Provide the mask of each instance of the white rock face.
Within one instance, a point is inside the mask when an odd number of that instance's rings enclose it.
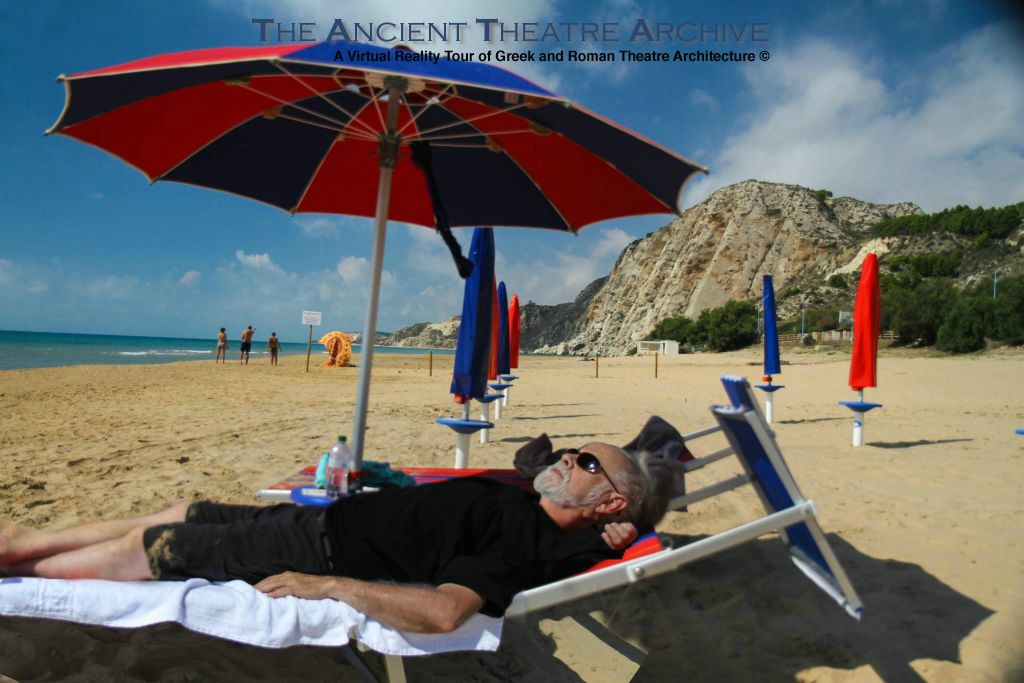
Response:
[[[420,323],[396,332],[390,341],[389,346],[424,348],[455,348],[457,341],[461,315],[453,317],[438,323]]]
[[[822,280],[855,260],[867,229],[880,219],[921,212],[914,204],[876,205],[850,198],[822,200],[808,188],[748,180],[719,190],[668,225],[625,248],[608,279],[591,304],[583,331],[557,349],[578,354],[619,355],[633,347],[663,318],[682,315],[695,319],[704,309],[722,306],[730,300],[751,300],[761,297],[762,275],[773,274],[776,293],[784,292],[790,282],[811,277]]]

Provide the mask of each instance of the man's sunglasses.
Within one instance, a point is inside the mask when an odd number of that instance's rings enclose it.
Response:
[[[594,454],[576,449],[571,448],[564,451],[575,456],[575,464],[590,474],[602,474],[608,481],[614,490],[621,495],[621,493],[602,466],[600,461]]]

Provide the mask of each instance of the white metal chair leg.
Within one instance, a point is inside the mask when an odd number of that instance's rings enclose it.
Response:
[[[407,680],[404,668],[404,663],[401,656],[393,655],[385,655],[384,657],[386,674],[388,683],[406,683]]]

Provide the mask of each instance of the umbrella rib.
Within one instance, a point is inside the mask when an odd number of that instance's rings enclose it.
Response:
[[[435,106],[441,102],[441,98],[450,90],[455,86],[448,84],[445,88],[428,99],[426,104],[422,106],[418,112],[404,125],[396,132],[400,135],[411,126],[415,125],[417,121],[430,107]],[[411,104],[408,109],[412,109]]]
[[[530,133],[534,131],[527,129],[522,129],[518,130],[513,130],[499,131],[485,134],[481,133],[456,133],[448,135],[428,136],[420,136],[414,139],[422,140],[430,142],[446,140],[451,140],[466,139],[484,137],[493,137],[501,135],[506,135]]]
[[[372,85],[367,80],[367,86],[370,92],[369,104],[372,104],[377,114],[381,127],[381,131],[386,132],[387,127],[379,102],[379,98],[376,91]],[[382,88],[381,92],[384,92]]]
[[[434,128],[419,131],[419,136],[422,137],[427,134],[436,132],[464,124],[470,124],[476,121],[506,113],[510,113],[527,105],[524,104],[518,104],[505,109],[499,109],[467,119],[460,119],[451,123],[440,125]]]
[[[321,123],[282,113],[279,118],[290,120],[295,122],[317,127],[332,131],[340,134],[347,138],[365,141],[375,141],[376,137],[354,131],[348,132],[343,129]]]
[[[364,132],[372,136],[376,136],[376,131],[366,124],[358,120],[356,116],[341,105],[328,98],[325,94],[315,89],[294,73],[287,70],[279,62],[273,61],[274,66],[334,108],[348,117],[348,124],[345,125],[357,124],[365,129]],[[338,83],[336,76],[334,81]]]
[[[273,100],[285,106],[291,107],[315,117],[337,125],[343,129],[346,125],[346,123],[320,113],[313,111],[295,103],[262,91],[249,85],[238,85],[246,90]]]

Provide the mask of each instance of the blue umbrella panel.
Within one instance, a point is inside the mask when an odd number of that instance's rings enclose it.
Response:
[[[481,399],[487,392],[487,379],[491,342],[494,269],[494,241],[492,228],[475,228],[470,248],[469,259],[474,265],[471,275],[465,280],[463,306],[456,351],[451,393],[459,397]]]

